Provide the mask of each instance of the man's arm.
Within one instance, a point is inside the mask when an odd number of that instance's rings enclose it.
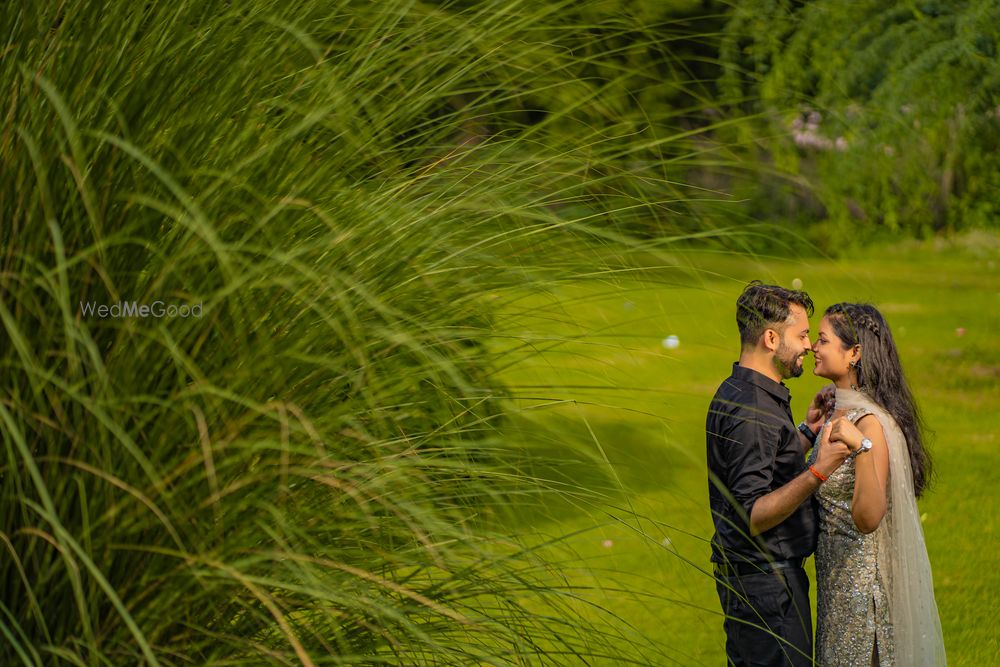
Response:
[[[822,483],[811,471],[807,470],[781,487],[759,498],[754,504],[751,511],[749,527],[751,536],[756,536],[779,524],[791,515]]]
[[[808,469],[789,482],[775,490],[762,496],[755,501],[751,509],[749,526],[751,536],[756,536],[779,524],[787,518],[819,487],[822,481]],[[841,442],[830,443],[830,430],[826,429],[820,443],[816,462],[813,466],[823,477],[827,477],[838,468],[850,451],[847,445]]]

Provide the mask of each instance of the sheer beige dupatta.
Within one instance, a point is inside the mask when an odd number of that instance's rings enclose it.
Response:
[[[884,543],[879,550],[880,568],[886,576],[889,587],[890,607],[889,611],[893,632],[896,662],[901,667],[939,667],[947,664],[940,621],[934,595],[932,574],[913,488],[911,468],[904,436],[893,418],[867,395],[859,391],[836,389],[836,404],[838,409],[864,408],[874,414],[882,426],[889,452],[889,503],[885,518]]]

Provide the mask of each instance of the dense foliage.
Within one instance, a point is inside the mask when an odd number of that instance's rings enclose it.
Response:
[[[773,178],[757,195],[758,214],[833,222],[816,229],[816,236],[833,246],[857,234],[881,229],[881,235],[923,235],[972,227],[996,227],[999,211],[996,202],[1000,176],[1000,4],[994,0],[942,2],[865,2],[755,0],[737,4],[723,34],[722,54],[725,70],[720,93],[724,99],[753,99],[748,103],[731,107],[734,113],[761,112],[764,120],[741,128],[745,142],[756,147],[755,159],[790,177],[793,187],[780,189]]]

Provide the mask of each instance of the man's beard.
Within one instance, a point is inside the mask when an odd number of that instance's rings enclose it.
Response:
[[[779,373],[783,379],[795,378],[801,376],[804,370],[804,364],[798,364],[800,356],[804,358],[804,353],[796,354],[782,341],[775,354],[774,363]]]

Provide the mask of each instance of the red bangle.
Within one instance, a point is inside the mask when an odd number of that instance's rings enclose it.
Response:
[[[809,471],[822,482],[827,481],[828,477],[823,475],[816,469],[811,465],[809,467]]]

